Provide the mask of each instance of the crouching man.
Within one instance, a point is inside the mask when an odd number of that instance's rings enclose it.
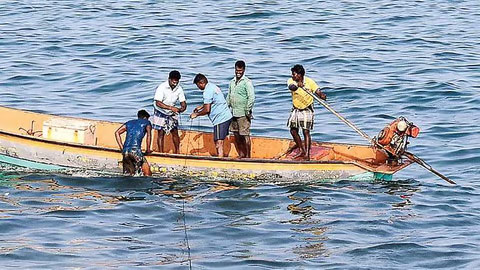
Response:
[[[150,167],[141,150],[142,142],[146,134],[146,150],[145,155],[152,152],[150,147],[151,143],[151,133],[152,127],[149,120],[150,114],[144,110],[141,110],[137,112],[138,119],[128,121],[118,128],[115,134],[116,140],[119,147],[122,152],[123,158],[122,162],[123,166],[123,173],[126,174],[133,175],[142,173],[146,176],[150,176],[152,175]],[[122,143],[121,135],[126,131],[125,143]]]

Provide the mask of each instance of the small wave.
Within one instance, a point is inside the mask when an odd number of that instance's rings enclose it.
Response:
[[[434,53],[433,56],[441,58],[443,60],[463,60],[459,58],[465,57],[465,55],[460,53],[447,51],[446,52]]]
[[[124,91],[127,89],[134,89],[141,85],[145,83],[145,81],[141,80],[134,80],[130,81],[121,81],[107,84],[103,84],[97,87],[88,90],[88,92],[97,94],[102,93],[112,93],[120,91]],[[81,91],[83,92],[86,90],[82,89]]]
[[[446,73],[451,71],[451,69],[450,68],[436,67],[428,67],[430,68],[425,68],[414,70],[413,69],[410,73],[409,71],[409,75],[422,75],[433,74]]]
[[[234,52],[230,49],[225,47],[214,45],[209,45],[202,48],[201,49],[201,50],[209,52],[223,53],[228,52]]]
[[[59,252],[57,248],[47,249],[49,248],[43,248],[42,250],[38,250],[34,248],[26,247],[20,247],[8,253],[4,256],[12,260],[31,261],[34,257],[37,265],[41,264],[45,264],[53,261],[64,260],[77,258],[77,256],[69,254],[64,254]]]
[[[278,14],[276,12],[268,11],[263,11],[259,10],[261,11],[252,11],[254,12],[249,11],[240,13],[235,13],[231,15],[228,15],[227,18],[232,19],[258,19],[269,18]]]
[[[423,19],[423,16],[419,16],[413,15],[402,16],[396,15],[397,16],[393,16],[374,21],[374,23],[378,23],[391,22],[389,23],[397,22],[401,22],[414,20],[418,20]]]
[[[350,251],[348,252],[354,255],[359,256],[368,254],[374,252],[379,252],[383,250],[397,251],[398,252],[404,251],[415,250],[424,249],[424,246],[420,245],[416,243],[387,243],[385,244],[380,244],[371,246],[364,248],[357,248]]]

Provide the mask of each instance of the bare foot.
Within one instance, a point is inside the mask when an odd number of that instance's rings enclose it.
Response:
[[[300,155],[295,157],[292,159],[299,161],[310,161],[310,158],[308,156],[304,155]]]
[[[292,145],[294,146],[290,146],[287,150],[284,155],[287,155],[294,151],[294,150],[298,148],[297,145]]]
[[[292,159],[295,160],[302,160],[306,157],[306,153],[301,151],[300,152],[293,156]]]

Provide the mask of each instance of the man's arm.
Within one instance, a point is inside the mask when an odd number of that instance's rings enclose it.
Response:
[[[326,100],[327,98],[326,94],[324,94],[321,90],[321,89],[315,81],[310,79],[309,86],[311,92],[315,94],[315,95],[321,99]]]
[[[211,104],[203,104],[195,109],[194,111],[190,116],[191,119],[193,119],[199,116],[201,116],[209,114],[211,109]]]
[[[326,94],[322,92],[320,88],[319,88],[315,90],[315,94],[321,99],[325,100],[327,99],[327,95]]]
[[[146,150],[145,154],[148,154],[152,152],[151,149],[151,132],[152,128],[151,125],[148,125],[146,128]]]
[[[185,111],[187,107],[187,105],[185,95],[182,87],[180,90],[179,88],[180,94],[179,92],[178,100],[180,103],[179,113],[181,113]]]
[[[203,110],[204,105],[203,104],[198,106],[192,111],[195,113],[199,112],[199,111]]]
[[[318,88],[314,91],[309,89],[303,88],[302,89],[306,91],[311,91],[315,93],[319,98],[325,100],[327,99],[327,95],[326,94],[322,92],[320,88]],[[294,84],[290,84],[288,88],[292,91],[296,91],[300,88],[302,88]]]
[[[167,105],[160,101],[156,100],[155,103],[157,107],[164,109],[173,111],[175,113],[179,113],[181,108],[179,108],[172,106]],[[185,110],[186,108],[186,102],[185,104]]]
[[[214,100],[214,93],[215,89],[213,87],[204,89],[203,96],[203,105],[197,107],[194,111],[190,116],[191,120],[199,116],[201,116],[209,114],[211,110],[211,104],[213,104]],[[221,90],[218,88],[217,86],[217,90]]]
[[[123,151],[123,144],[122,140],[121,135],[122,134],[126,131],[126,127],[124,124],[118,128],[115,133],[115,135],[116,141],[120,149],[120,151]]]
[[[182,101],[184,102],[180,102],[181,107],[179,109],[179,113],[181,113],[185,111],[187,107],[187,105],[186,101]]]
[[[293,92],[297,91],[299,87],[296,85],[292,83],[293,84],[289,84],[288,87],[288,89]]]
[[[226,100],[228,108],[229,106],[230,108],[232,104],[231,100],[232,96],[232,90],[233,86],[231,81],[229,85],[229,90],[227,94]]]
[[[255,100],[255,96],[253,83],[250,81],[246,84],[247,88],[247,103],[246,105],[247,109],[247,113],[251,115],[251,111],[252,112]]]

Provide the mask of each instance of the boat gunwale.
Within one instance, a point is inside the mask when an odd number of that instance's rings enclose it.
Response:
[[[341,161],[337,160],[323,161],[315,160],[305,161],[270,159],[253,159],[224,157],[204,156],[182,154],[158,153],[147,154],[146,157],[159,157],[180,159],[204,160],[234,162],[266,163],[291,164],[349,164],[361,167],[361,168],[366,169],[366,165],[357,163],[353,161]],[[121,154],[120,150],[101,146],[87,145],[76,143],[64,142],[46,139],[46,138],[37,137],[9,132],[0,129],[0,134],[21,138],[27,140],[32,140],[57,145],[69,146],[70,147],[113,152]],[[368,170],[376,170],[369,166]]]
[[[36,114],[50,116],[54,117],[65,118],[75,120],[80,120],[98,123],[115,124],[122,125],[123,122],[103,120],[93,119],[80,117],[68,116],[54,114],[39,112],[32,111],[9,107],[1,105],[0,104],[0,108],[4,108],[10,110],[15,110],[24,113]],[[347,146],[355,146],[370,147],[370,145],[359,143],[330,142],[326,141],[322,142],[318,141],[312,141],[312,145],[316,143],[317,144],[329,144]],[[255,135],[250,138],[270,139],[281,140],[290,140],[290,139],[282,137]],[[207,134],[213,134],[213,132],[204,131],[198,130],[193,130],[179,129],[179,131],[186,132],[197,132]],[[0,129],[0,132],[4,132],[9,133],[11,132]],[[10,133],[13,134],[22,135],[17,133]],[[39,138],[38,136],[33,138]],[[22,136],[27,136],[26,134]],[[43,139],[45,138],[40,138]],[[109,149],[111,148],[106,148]]]

